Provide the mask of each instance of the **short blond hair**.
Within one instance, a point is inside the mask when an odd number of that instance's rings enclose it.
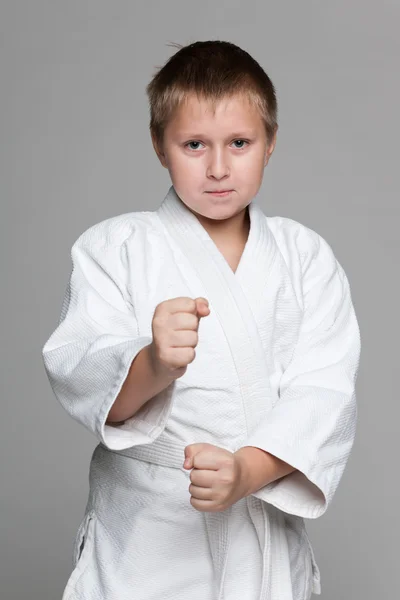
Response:
[[[200,98],[208,100],[214,106],[222,98],[242,94],[246,96],[252,105],[257,107],[264,123],[268,141],[271,141],[277,127],[277,102],[275,89],[271,80],[256,60],[248,53],[233,43],[222,41],[198,41],[186,46],[172,44],[179,49],[154,76],[146,88],[150,109],[150,131],[158,143],[162,143],[165,128],[175,111],[189,94],[194,93]]]

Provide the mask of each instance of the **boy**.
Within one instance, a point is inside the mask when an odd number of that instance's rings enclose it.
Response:
[[[108,219],[83,232],[72,248],[73,268],[58,327],[43,348],[44,363],[55,394],[65,409],[99,439],[90,464],[90,491],[85,513],[75,540],[74,567],[64,593],[64,600],[240,600],[306,600],[321,592],[319,571],[303,520],[322,516],[333,498],[353,444],[356,419],[355,385],[360,355],[360,335],[346,276],[327,242],[315,232],[292,219],[266,216],[253,201],[260,187],[264,170],[276,144],[277,116],[275,89],[268,76],[251,56],[230,42],[197,42],[179,50],[154,77],[147,89],[150,101],[152,142],[161,163],[169,172],[173,184],[158,211],[133,212]]]

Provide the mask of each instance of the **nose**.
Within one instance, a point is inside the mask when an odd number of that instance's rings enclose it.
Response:
[[[209,162],[207,168],[207,177],[219,180],[223,179],[230,175],[230,169],[227,158],[224,153],[222,149],[214,149],[210,154]]]

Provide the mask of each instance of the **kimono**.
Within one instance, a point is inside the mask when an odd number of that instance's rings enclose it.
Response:
[[[71,247],[72,270],[57,327],[43,347],[44,365],[55,396],[67,412],[97,438],[89,469],[89,498],[74,542],[72,570],[62,600],[306,600],[321,592],[321,576],[303,519],[320,518],[331,504],[353,445],[357,415],[355,387],[360,355],[360,334],[346,275],[328,243],[313,230],[290,218],[265,215],[255,200],[249,205],[250,231],[237,270],[233,271],[203,226],[171,187],[158,210],[132,212],[112,217],[87,229]],[[143,405],[135,415],[118,425],[105,422],[137,353],[152,342],[152,320],[157,304],[179,296],[208,298],[210,315],[200,320],[195,358],[183,375]],[[190,503],[190,472],[183,468],[185,446],[199,442],[210,443],[233,452],[245,446],[255,446],[276,456],[297,469],[219,512],[199,512]]]

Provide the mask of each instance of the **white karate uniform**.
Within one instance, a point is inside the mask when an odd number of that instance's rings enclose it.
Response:
[[[99,439],[91,461],[89,498],[74,544],[73,569],[62,600],[308,600],[312,593],[321,594],[320,574],[303,520],[318,517],[325,513],[337,488],[353,444],[357,415],[355,387],[360,355],[360,335],[347,277],[327,242],[313,230],[287,217],[266,217],[254,199],[249,208],[251,231],[235,274],[200,222],[182,203],[172,186],[158,210],[126,213],[94,225],[80,236],[71,249],[73,268],[58,326],[43,348],[44,363],[54,393],[66,411]],[[152,317],[158,303],[179,296],[208,298],[211,313],[200,321],[196,356],[184,375],[151,400],[121,426],[104,423],[135,356],[152,341]],[[271,453],[295,467],[297,471],[266,486],[222,512],[200,512],[190,505],[190,472],[183,469],[185,445],[205,441],[233,452],[244,446],[255,446]]]

